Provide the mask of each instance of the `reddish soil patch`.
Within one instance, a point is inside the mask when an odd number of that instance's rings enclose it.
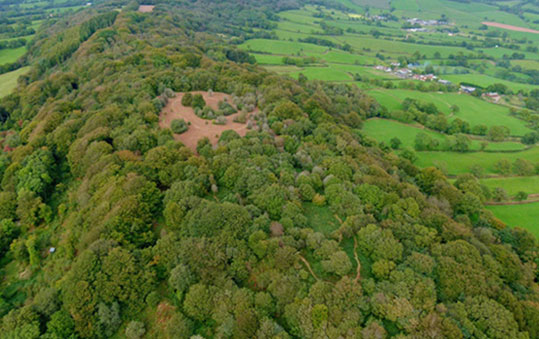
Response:
[[[493,22],[482,22],[482,24],[489,26],[515,31],[531,33],[539,34],[539,31],[537,30],[521,27],[509,25]]]
[[[234,122],[232,121],[240,112],[227,116],[227,123],[223,125],[214,125],[212,120],[203,119],[195,115],[193,108],[182,106],[181,101],[184,93],[176,93],[176,97],[170,99],[161,113],[159,125],[162,128],[169,128],[173,120],[178,119],[184,119],[187,123],[191,123],[187,131],[179,135],[175,134],[174,138],[180,141],[185,145],[196,152],[197,141],[207,136],[212,144],[216,145],[221,134],[226,130],[234,130],[241,136],[245,136],[248,130],[246,124]],[[230,104],[232,104],[232,97],[224,93],[215,92],[210,96],[208,92],[196,91],[191,94],[202,94],[206,104],[215,110],[218,108],[218,103],[227,99]],[[253,112],[257,112],[258,108]]]
[[[155,6],[153,5],[140,5],[138,11],[143,13],[147,13],[152,12]]]

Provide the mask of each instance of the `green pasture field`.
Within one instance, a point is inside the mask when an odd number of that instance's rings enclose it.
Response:
[[[491,189],[498,187],[504,188],[509,195],[512,196],[521,191],[525,192],[529,194],[539,194],[539,176],[530,176],[528,177],[504,177],[488,178],[480,179],[480,182]]]
[[[1,49],[0,52],[0,64],[2,64],[11,63],[16,61],[22,56],[26,53],[26,48],[27,47],[23,46],[18,48],[12,49]]]
[[[390,55],[395,58],[402,55],[404,56],[413,54],[417,51],[431,59],[437,51],[440,53],[441,57],[446,58],[451,54],[457,55],[460,51],[465,54],[469,54],[471,52],[462,47],[444,46],[436,46],[428,45],[381,39],[382,38],[377,39],[373,37],[366,37],[354,35],[346,35],[338,38],[342,41],[348,43],[355,48],[368,48],[374,53],[378,52],[386,55]]]
[[[517,65],[520,66],[524,69],[539,70],[539,61],[537,60],[513,60],[512,59],[511,64],[515,66]]]
[[[421,152],[419,158],[415,164],[420,167],[437,166],[447,171],[448,175],[454,175],[467,173],[473,165],[478,165],[482,167],[485,174],[497,174],[494,167],[495,163],[501,159],[506,159],[512,162],[519,158],[526,159],[534,163],[539,162],[539,147],[534,147],[527,150],[516,152],[472,152],[468,153],[446,152]]]
[[[456,22],[457,25],[476,25],[482,21],[493,21],[518,26],[526,27],[529,25],[516,15],[499,11],[496,7],[481,3],[473,2],[463,3],[447,0],[393,0],[391,4],[396,9],[393,14],[397,16],[418,17],[425,19],[435,19],[440,18],[441,14],[445,14],[450,20]]]
[[[336,82],[349,81],[353,80],[352,76],[345,70],[337,68],[338,65],[329,64],[325,66],[319,66],[305,67],[298,71],[288,74],[296,79],[299,75],[301,73],[306,76],[310,80],[320,80]]]
[[[245,50],[250,50],[256,52],[268,53],[272,54],[285,55],[293,55],[299,53],[305,53],[309,52],[314,53],[323,53],[329,48],[322,46],[318,46],[313,44],[296,42],[275,40],[267,39],[254,39],[244,42],[238,47]]]
[[[409,147],[414,148],[416,135],[419,133],[424,133],[439,141],[441,147],[443,147],[447,136],[441,133],[423,128],[420,124],[407,124],[387,119],[374,118],[368,120],[364,123],[362,131],[368,136],[373,138],[378,141],[390,145],[391,138],[398,137],[402,143],[401,148]],[[519,150],[525,150],[525,145],[515,142],[489,142],[485,150],[492,151]],[[471,138],[470,150],[480,151],[482,139]],[[421,157],[422,152],[418,152],[418,156]]]
[[[509,115],[509,108],[499,105],[490,103],[478,98],[463,94],[450,93],[425,92],[397,89],[377,89],[369,91],[369,94],[375,98],[381,104],[392,110],[402,109],[401,102],[408,97],[425,102],[433,102],[439,110],[450,117],[450,106],[457,105],[461,110],[452,116],[468,122],[472,126],[483,124],[487,126],[503,125],[509,128],[512,135],[521,136],[531,131],[527,126],[525,122]]]
[[[401,148],[409,147],[413,148],[414,146],[416,135],[422,132],[437,140],[443,145],[445,138],[442,134],[432,131],[420,128],[420,124],[414,125],[406,124],[391,120],[385,119],[374,118],[366,121],[363,125],[362,131],[368,136],[371,137],[380,142],[384,142],[386,145],[390,145],[390,140],[395,137],[398,137],[402,143]]]
[[[299,41],[299,39],[304,39],[313,36],[313,34],[305,33],[301,33],[286,30],[278,29],[274,30],[274,31],[280,41]],[[327,37],[328,39],[326,40],[330,40],[335,43],[336,43],[335,39],[331,37]]]
[[[519,50],[517,51],[505,48],[500,47],[498,48],[492,47],[494,48],[484,48],[478,49],[478,51],[482,51],[487,55],[491,56],[498,59],[503,58],[504,55],[511,55],[516,52],[520,54],[524,54],[525,58],[525,60],[528,59],[532,60],[537,59],[539,54],[525,51],[526,50]],[[538,34],[534,34],[532,35],[536,35]],[[531,36],[531,33],[527,33],[530,34]]]
[[[504,84],[510,88],[514,91],[518,91],[521,90],[525,91],[529,91],[537,87],[537,85],[525,84],[513,82],[493,77],[488,75],[480,74],[461,74],[457,75],[444,75],[443,78],[458,84],[463,82],[472,84],[481,87],[485,88],[492,84],[499,83]]]
[[[532,41],[532,43],[537,43],[539,40],[539,34],[527,32],[523,32],[505,29],[500,28],[491,26],[489,26],[488,29],[490,31],[497,31],[501,34],[507,34],[507,36],[513,39],[525,39],[529,41]],[[537,26],[529,25],[526,26],[523,27],[539,30]],[[532,22],[539,19],[539,15],[537,15],[537,19],[531,20]],[[518,53],[525,52],[525,48],[524,48]],[[508,53],[511,54],[513,53]]]
[[[365,55],[354,54],[333,49],[333,50],[323,54],[313,53],[306,53],[307,55],[312,56],[318,57],[328,62],[334,63],[338,63],[354,65],[375,65],[379,63],[377,58]]]
[[[279,13],[279,17],[280,17],[291,22],[302,24],[308,26],[314,27],[313,22],[321,19],[313,17],[313,11],[308,10],[308,8],[302,8],[304,9],[286,11]]]
[[[278,22],[278,29],[297,33],[304,33],[311,34],[314,30],[314,32],[321,31],[320,26],[316,25],[308,25],[294,22],[285,20],[282,20]],[[316,18],[311,18],[314,19]]]
[[[336,64],[332,63],[328,63],[323,65],[310,66],[306,66],[302,68],[297,68],[291,71],[289,75],[295,78],[299,77],[299,73],[303,73],[309,80],[320,80],[340,82],[347,81],[354,82],[354,74],[359,74],[366,78],[373,79],[392,80],[396,78],[395,76],[378,71],[372,68],[358,65]]]
[[[288,74],[296,72],[300,73],[303,69],[293,65],[275,65],[273,66],[269,65],[265,67],[267,70],[281,74]]]
[[[282,63],[283,56],[274,55],[268,54],[258,54],[252,53],[252,54],[255,58],[257,62],[258,63],[262,65],[281,65]]]
[[[19,76],[25,74],[29,69],[29,67],[24,67],[17,70],[0,75],[0,97],[6,96],[6,95],[10,94],[12,90],[16,87]]]
[[[361,6],[366,6],[378,8],[383,9],[389,9],[390,7],[390,1],[388,0],[351,0],[345,1],[347,0],[342,0],[339,2],[346,3],[350,3]]]
[[[539,202],[534,203],[517,205],[509,205],[487,206],[487,209],[491,210],[494,214],[497,217],[511,227],[519,227],[527,229],[539,239]]]

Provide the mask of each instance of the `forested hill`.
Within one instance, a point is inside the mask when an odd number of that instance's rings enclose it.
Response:
[[[354,86],[282,78],[252,64],[248,54],[237,50],[230,41],[264,33],[257,20],[228,21],[233,9],[242,7],[246,18],[269,16],[289,5],[272,1],[202,1],[159,2],[151,13],[139,13],[137,3],[106,2],[44,27],[25,58],[32,68],[12,94],[0,100],[2,122],[0,168],[1,187],[0,200],[0,338],[108,338],[381,338],[398,335],[402,338],[539,338],[538,246],[536,238],[523,229],[507,227],[483,208],[481,186],[473,176],[462,176],[454,186],[435,168],[418,169],[409,160],[381,150],[358,130],[366,116],[379,111],[379,105]],[[256,106],[245,138],[232,131],[222,133],[216,146],[203,138],[194,152],[177,140],[170,129],[159,127],[161,109],[178,93],[209,91],[229,94],[244,106]],[[225,32],[217,27],[224,16],[229,25]],[[258,3],[266,5],[263,12],[257,10]]]

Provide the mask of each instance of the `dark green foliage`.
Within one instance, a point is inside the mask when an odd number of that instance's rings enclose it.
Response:
[[[183,95],[181,102],[184,106],[188,107],[192,106],[193,100],[193,96],[192,94],[188,92]]]
[[[171,122],[171,130],[176,134],[181,134],[187,131],[188,130],[188,126],[184,119],[176,119]]]
[[[200,94],[195,94],[192,99],[191,107],[192,106],[195,110],[196,108],[203,109],[206,105],[206,103],[202,95]]]
[[[219,109],[222,113],[222,114],[226,116],[236,113],[237,111],[234,107],[227,102],[223,101],[220,101],[218,105]]]

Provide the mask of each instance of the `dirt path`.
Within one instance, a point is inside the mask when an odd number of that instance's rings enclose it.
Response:
[[[320,280],[314,272],[311,267],[308,261],[301,255],[299,255],[300,260],[304,263],[311,274],[316,280]]]
[[[359,281],[361,278],[360,269],[361,271],[361,265],[357,252],[357,240],[355,236],[354,238],[354,257],[357,263],[356,273],[355,282],[359,282]]]
[[[233,122],[233,120],[240,112],[227,116],[227,123],[223,125],[214,125],[211,120],[203,119],[195,115],[193,108],[182,106],[181,101],[184,93],[177,93],[176,97],[169,99],[168,103],[163,109],[160,115],[159,127],[164,128],[169,128],[173,120],[178,119],[183,119],[190,124],[188,130],[180,135],[175,134],[174,138],[196,152],[197,141],[207,136],[213,145],[216,145],[221,134],[226,130],[234,130],[241,136],[245,136],[248,130],[247,125],[242,123]],[[219,102],[227,99],[232,105],[232,97],[224,93],[215,92],[211,95],[207,92],[198,91],[190,93],[195,94],[202,94],[207,105],[216,110]],[[257,112],[257,108],[253,113]]]
[[[515,31],[531,33],[539,34],[539,31],[537,30],[521,27],[504,24],[493,22],[482,22],[483,25],[490,26],[505,29]]]
[[[152,12],[155,6],[153,5],[140,5],[138,11],[143,13],[147,13]]]

